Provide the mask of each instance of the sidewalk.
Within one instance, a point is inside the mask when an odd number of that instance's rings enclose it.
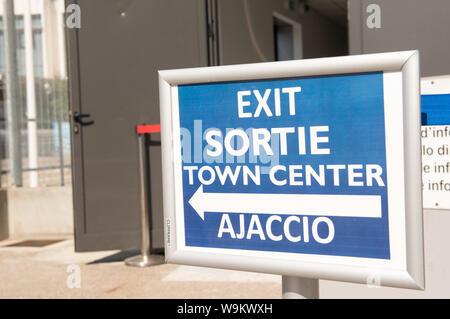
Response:
[[[43,247],[4,247],[22,240],[0,241],[0,299],[5,298],[160,298],[164,299],[173,298],[187,299],[192,298],[239,298],[250,299],[281,298],[281,276],[207,268],[166,264],[143,268],[137,268],[126,266],[122,259],[137,252],[106,251],[87,253],[75,253],[73,239],[60,237],[63,241]],[[74,278],[79,274],[81,288],[69,288]]]

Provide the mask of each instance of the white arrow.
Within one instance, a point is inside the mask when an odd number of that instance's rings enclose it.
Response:
[[[235,213],[243,213],[279,215],[297,215],[322,216],[358,217],[381,218],[381,196],[377,195],[347,195],[293,194],[273,194],[251,193],[204,193],[202,184],[190,199],[189,203],[204,221],[204,212]]]

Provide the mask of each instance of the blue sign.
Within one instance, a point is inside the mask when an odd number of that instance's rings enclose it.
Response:
[[[422,125],[450,125],[450,94],[431,94],[429,95],[421,95],[422,119]]]
[[[360,74],[185,85],[178,85],[178,97],[181,134],[182,177],[185,237],[185,246],[311,254],[390,259],[389,238],[383,83],[383,72]]]

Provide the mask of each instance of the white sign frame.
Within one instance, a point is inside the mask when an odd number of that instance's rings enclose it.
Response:
[[[423,217],[422,212],[420,130],[421,126],[420,105],[419,51],[403,51],[398,52],[279,62],[274,62],[159,71],[162,156],[163,174],[163,190],[165,257],[167,263],[173,263],[258,272],[310,278],[315,278],[416,289],[424,289]],[[365,73],[367,72],[383,72],[384,84],[385,108],[387,179],[389,204],[389,231],[391,259],[387,260],[368,258],[299,254],[275,252],[197,247],[187,247],[184,243],[184,220],[182,198],[180,131],[178,96],[178,85],[250,80],[274,79],[313,76]]]

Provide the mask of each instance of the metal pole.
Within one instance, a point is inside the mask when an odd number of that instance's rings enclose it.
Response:
[[[55,99],[58,101],[57,114],[56,113],[58,124],[58,143],[60,171],[60,176],[61,186],[64,186],[65,182],[64,169],[64,149],[63,126],[64,117],[63,112],[63,107],[65,106],[63,103],[61,93],[62,95],[62,82],[58,80],[52,85],[56,88],[56,95]]]
[[[149,173],[148,175],[149,158],[147,149],[148,145],[147,140],[147,134],[138,134],[138,151],[139,163],[140,199],[142,243],[141,250],[141,255],[128,258],[125,260],[125,264],[130,266],[143,267],[164,263],[164,259],[163,256],[155,255],[151,255],[151,237],[150,230],[149,205],[148,200],[150,195],[149,192]]]
[[[16,48],[16,37],[14,9],[14,4],[13,0],[3,0],[4,9],[5,45],[5,57],[6,89],[6,97],[7,119],[8,135],[9,139],[8,143],[9,155],[9,163],[11,175],[11,180],[10,184],[19,187],[23,185],[22,176],[22,166],[20,124],[20,111],[17,87],[18,83]]]
[[[318,279],[302,278],[298,277],[286,276],[282,276],[282,299],[319,299],[319,283]]]
[[[26,71],[26,84],[27,118],[28,151],[28,165],[30,169],[36,169],[38,166],[38,146],[37,127],[36,104],[36,100],[34,68],[33,40],[32,21],[31,15],[30,0],[24,0],[24,28]],[[29,187],[38,187],[38,170],[29,171]]]
[[[65,186],[64,165],[64,161],[63,146],[64,148],[63,141],[63,131],[62,133],[63,128],[62,123],[60,118],[58,118],[58,147],[59,155],[60,175],[60,182],[61,186]]]

